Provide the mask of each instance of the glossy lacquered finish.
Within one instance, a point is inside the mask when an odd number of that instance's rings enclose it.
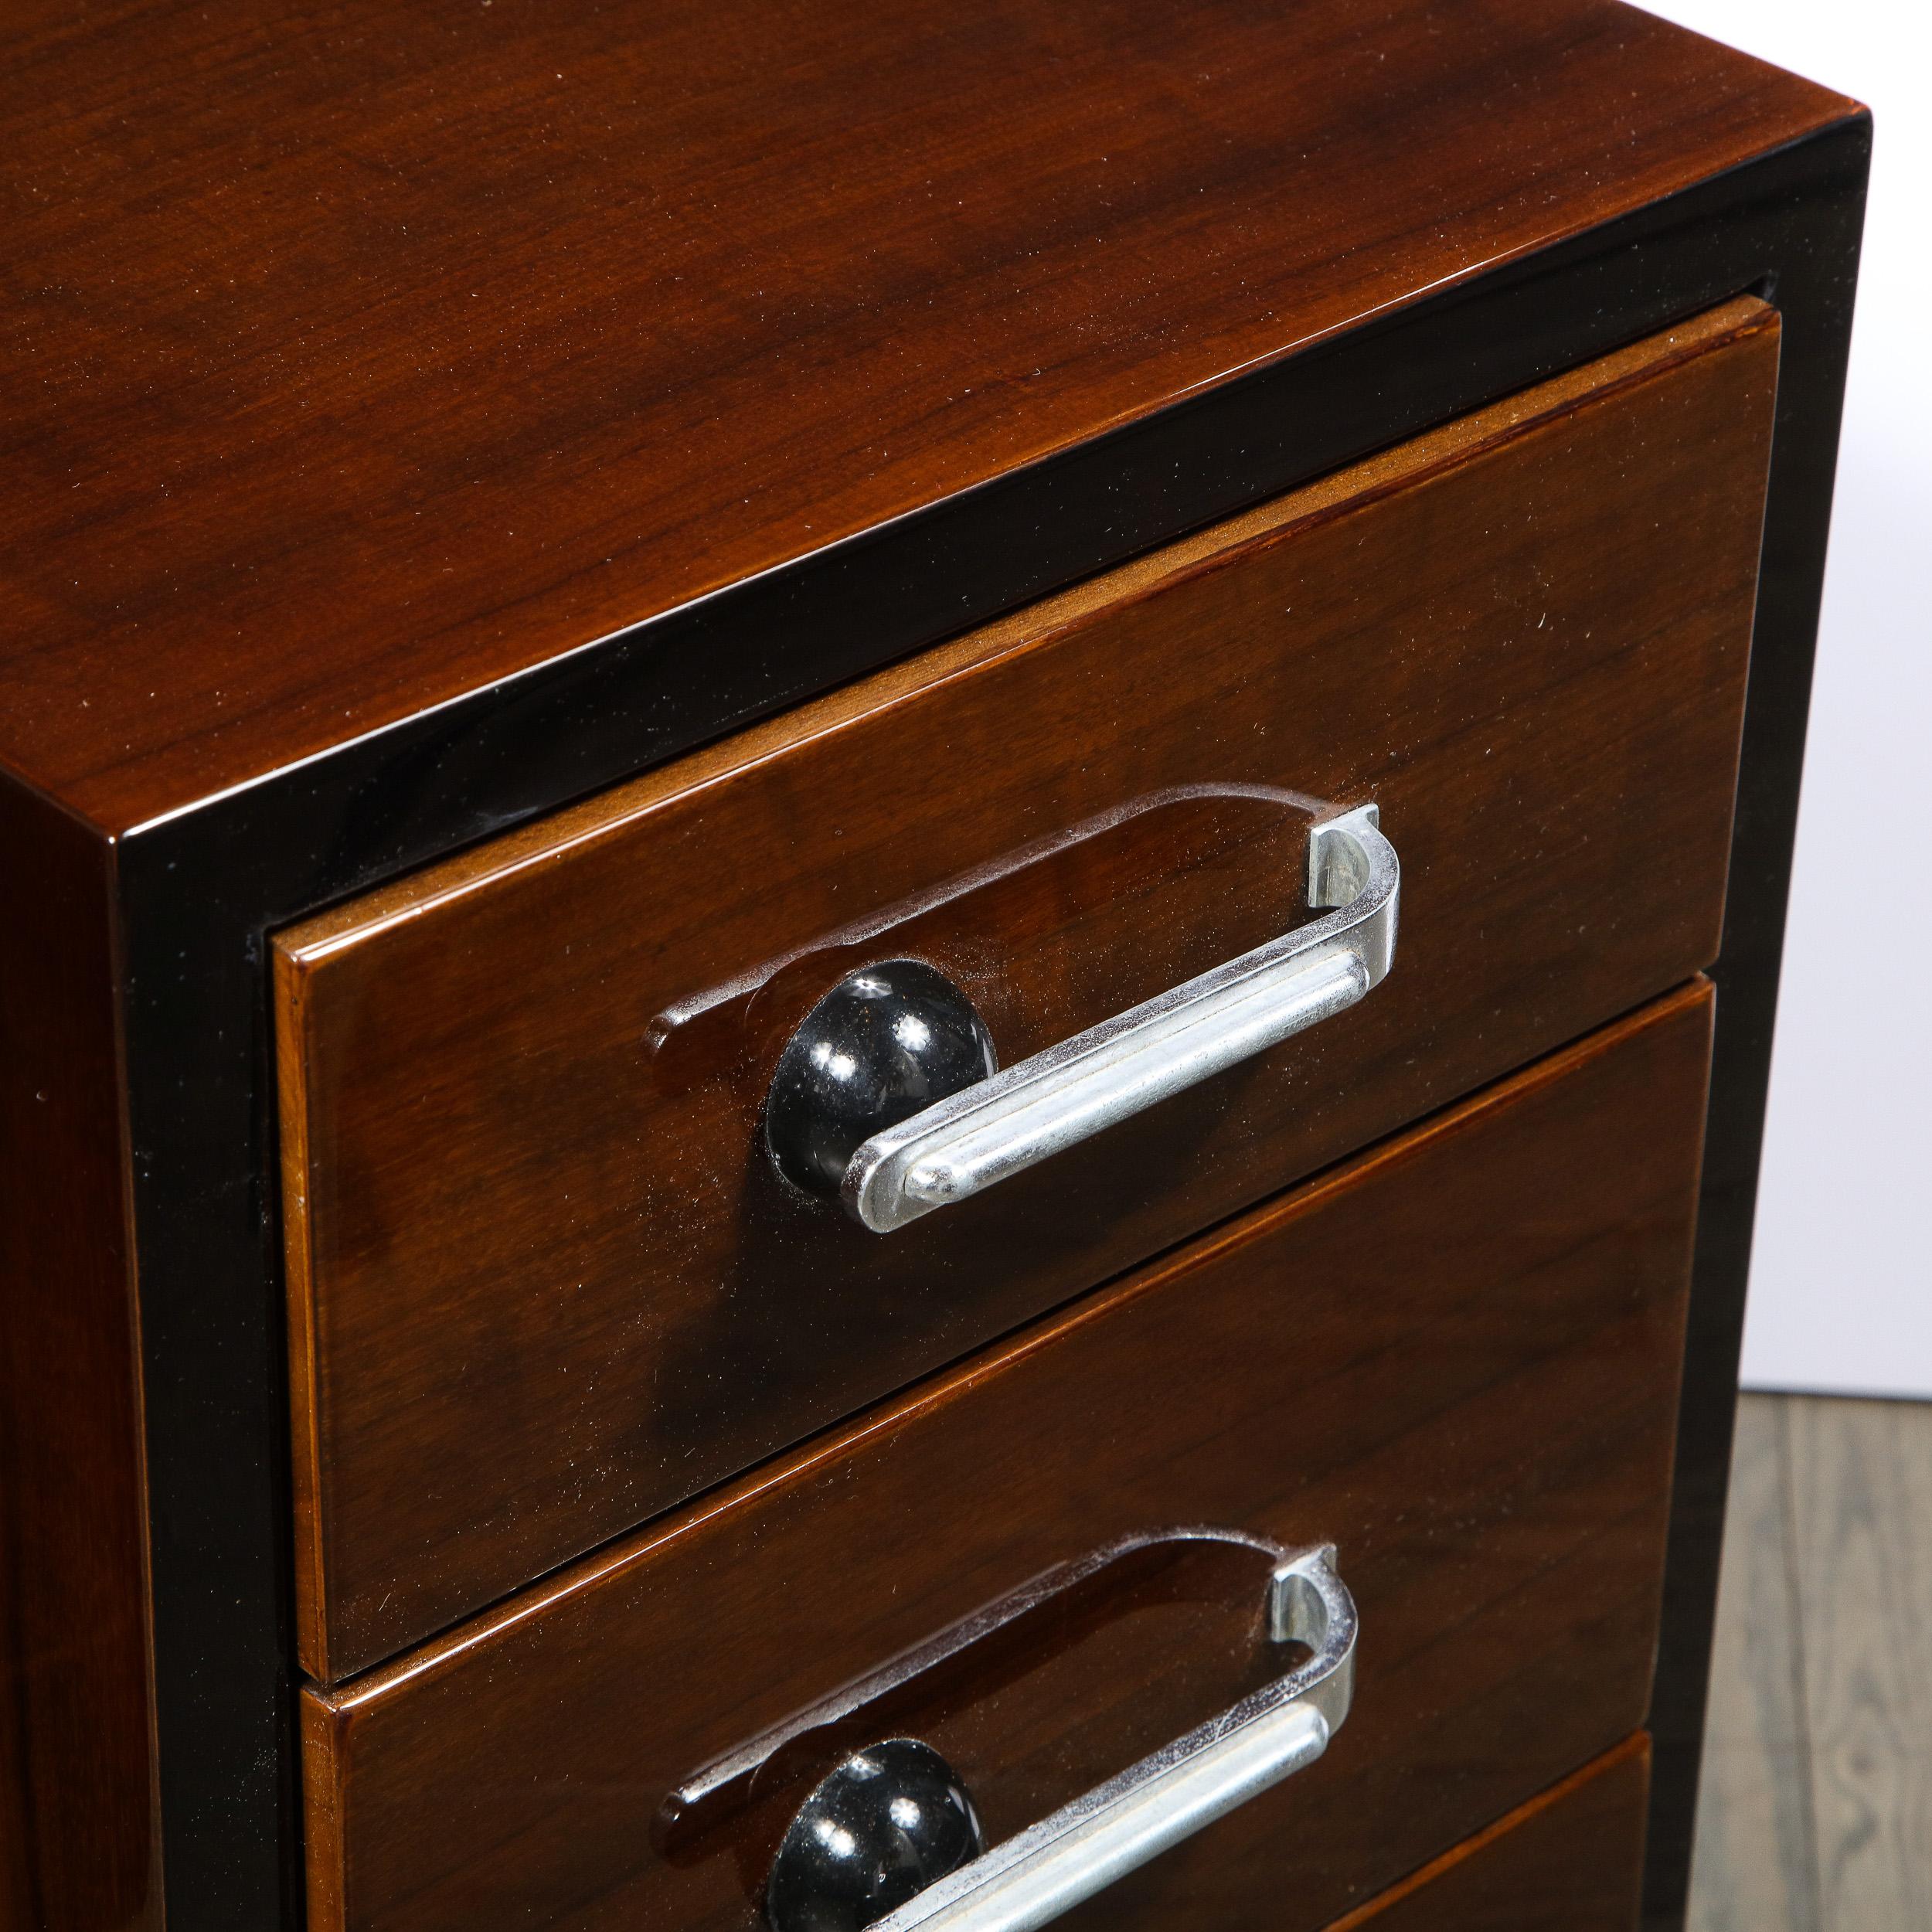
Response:
[[[66,815],[0,777],[0,1932],[117,1932],[152,1923],[159,1904],[159,1853],[149,1687],[137,1326],[130,1274],[117,1035],[111,873],[105,853]]]
[[[0,411],[9,440],[0,512],[12,557],[0,601],[0,757],[110,832],[141,825],[1012,472],[1213,383],[1711,176],[1846,116],[1849,102],[1607,0],[1355,1],[979,5],[620,0],[583,14],[469,0],[124,5],[73,19],[57,6],[9,9],[0,90],[12,290],[0,308]],[[705,675],[742,692],[798,650],[784,631],[731,636]]]
[[[1637,1923],[1649,1767],[1649,1739],[1640,1734],[1328,1927],[1327,1932],[1633,1932]]]
[[[984,1852],[984,1833],[963,1782],[940,1754],[917,1739],[889,1738],[866,1747],[836,1766],[810,1794],[784,1832],[764,1889],[761,1909],[773,1932],[860,1932]]]
[[[538,1927],[747,1928],[785,1825],[827,1770],[882,1733],[927,1741],[967,1781],[990,1842],[1001,1842],[1281,1672],[1250,1592],[1183,1587],[1158,1565],[988,1655],[979,1648],[766,1758],[733,1804],[690,1814],[666,1801],[696,1776],[1057,1563],[1166,1525],[1206,1524],[1294,1544],[1333,1537],[1362,1616],[1353,1710],[1322,1758],[1069,1914],[1068,1927],[1211,1923],[1313,1932],[1629,1735],[1648,1699],[1712,1009],[1695,985],[811,1447],[352,1685],[304,1693],[311,1926],[422,1932],[494,1920]]]
[[[1716,951],[1779,337],[1771,311],[1748,299],[1433,434],[594,803],[282,935],[277,953],[303,1660],[321,1678],[363,1668],[664,1507],[1273,1190],[1680,981]],[[931,961],[971,995],[1009,1064],[1264,942],[1304,917],[1309,799],[1374,799],[1405,866],[1400,963],[1361,1005],[1030,1172],[881,1239],[798,1196],[770,1172],[760,1111],[786,1041],[822,995],[855,967],[907,954]]]
[[[1784,330],[1779,417],[1721,987],[1711,1157],[1656,1726],[1661,1927],[1681,1894],[1757,1154],[1869,123],[1852,104],[1604,0],[785,9],[606,4],[595,11],[369,1],[10,9],[0,59],[0,148],[13,272],[0,292],[0,760],[43,791],[28,819],[48,893],[106,891],[100,971],[50,947],[0,997],[32,1041],[117,1037],[121,1106],[96,1093],[58,1145],[84,1186],[43,1185],[30,1158],[12,1250],[60,1261],[25,1276],[33,1337],[11,1424],[17,1454],[148,1508],[146,1563],[117,1503],[111,1528],[54,1502],[35,1545],[56,1688],[32,1729],[99,1779],[89,1829],[61,1832],[43,1807],[40,1900],[155,1922],[117,1874],[162,1872],[172,1923],[229,1932],[300,1923],[280,1218],[265,933],[1747,288],[1775,290]],[[110,1682],[131,1720],[102,1748],[70,1688]],[[59,1632],[113,1631],[111,1672],[83,1668]],[[98,1284],[131,1275],[138,1315],[104,1317]],[[22,1090],[26,1114],[75,1101],[74,1082]],[[806,550],[842,526],[820,506],[877,519],[863,535]]]
[[[1657,1741],[1648,1916],[1668,1928],[1682,1911],[1758,1146],[1869,138],[1869,119],[1852,111],[1815,134],[1532,255],[1508,261],[1304,352],[1231,374],[1118,434],[148,827],[118,846],[129,1193],[136,1236],[150,1529],[155,1711],[169,1911],[197,1927],[243,1932],[299,1923],[281,1231],[272,1184],[275,1091],[264,934],[487,834],[707,743],[761,711],[1753,287],[1775,290],[1781,326],[1779,401],[1723,951],[1707,1164],[1651,1734]],[[1536,97],[1485,104],[1492,116],[1537,110]]]
[[[811,1009],[779,1054],[764,1111],[765,1144],[777,1173],[802,1193],[828,1202],[839,1201],[852,1158],[869,1138],[944,1100],[982,1083],[998,1070],[997,1055],[985,1022],[964,991],[935,968],[919,960],[874,961],[839,981]]]

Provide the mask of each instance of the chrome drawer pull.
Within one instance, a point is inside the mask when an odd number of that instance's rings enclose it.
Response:
[[[964,1199],[1355,1004],[1386,975],[1395,949],[1400,884],[1400,865],[1372,803],[1314,824],[1308,832],[1309,906],[1338,910],[1001,1071],[992,1071],[991,1043],[961,994],[922,962],[900,961],[849,978],[810,1016],[785,1050],[767,1111],[767,1144],[780,1172],[809,1187],[820,1185],[794,1145],[811,1131],[793,1100],[841,1049],[813,1022],[859,993],[899,998],[898,1007],[874,1002],[868,1013],[893,1012],[890,1026],[914,1028],[921,1045],[943,1036],[949,1061],[967,1085],[865,1139],[846,1163],[838,1189],[847,1210],[873,1232],[887,1233],[946,1204]],[[903,994],[888,982],[897,968],[911,984]]]
[[[1305,1644],[1314,1654],[1298,1668],[1005,1842],[944,1869],[979,1843],[978,1821],[963,1784],[936,1751],[913,1739],[892,1739],[852,1755],[818,1786],[791,1821],[774,1863],[765,1903],[774,1932],[802,1932],[805,1927],[870,1925],[875,1932],[1022,1932],[1044,1924],[1320,1756],[1349,1713],[1357,1628],[1355,1606],[1335,1569],[1332,1546],[1277,1555],[1268,1581],[1266,1611],[1269,1641]],[[868,1917],[847,1866],[874,1841],[891,1841],[894,1868],[920,1852],[941,1861],[942,1875],[880,1917]]]

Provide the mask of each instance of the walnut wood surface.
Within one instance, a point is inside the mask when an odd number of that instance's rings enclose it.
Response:
[[[5,1932],[131,1932],[159,1925],[159,1861],[145,1614],[145,1508],[120,1098],[111,854],[66,814],[0,779],[0,1927]]]
[[[0,758],[108,831],[129,828],[954,493],[1844,118],[1848,102],[1610,0],[1195,0],[1178,9],[1130,0],[799,6],[773,0],[617,0],[592,9],[452,0],[60,7],[24,0],[0,29],[0,179],[9,270],[0,307]]]
[[[1631,1932],[1637,1920],[1649,1769],[1648,1738],[1640,1734],[1328,1929],[1328,1932]]]
[[[304,1663],[318,1677],[348,1675],[1142,1257],[1680,981],[1716,951],[1777,352],[1775,318],[1748,300],[1418,441],[609,797],[296,930],[277,946]],[[1379,804],[1406,866],[1400,949],[1392,977],[1359,1009],[988,1195],[882,1239],[785,1195],[764,1162],[759,1111],[781,1043],[825,988],[864,960],[917,952],[974,991],[1008,1063],[1282,930],[1300,917],[1304,815],[1241,791],[1260,784]],[[1187,794],[1044,857],[1033,844],[1178,790]]]
[[[1069,1928],[1204,1924],[1291,1932],[1323,1926],[1630,1734],[1649,1692],[1711,1015],[1709,988],[1698,982],[853,1424],[352,1685],[303,1694],[311,1927],[417,1932],[493,1921],[542,1927],[749,1928],[774,1828],[820,1768],[807,1757],[692,1838],[653,1827],[669,1791],[706,1765],[1054,1564],[1145,1529],[1192,1522],[1338,1545],[1363,1620],[1355,1709],[1323,1760],[1068,1919]],[[945,1685],[891,1721],[938,1744],[966,1776],[997,1838],[1220,1707],[1254,1679],[1259,1601],[1131,1603],[1045,1655]]]

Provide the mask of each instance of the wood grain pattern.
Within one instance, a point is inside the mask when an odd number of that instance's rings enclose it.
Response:
[[[1700,1788],[1689,1932],[1913,1932],[1925,1922],[1928,1840],[1932,1840],[1932,1735],[1924,1723],[1924,1685],[1932,1675],[1932,1638],[1924,1608],[1930,1559],[1923,1499],[1932,1481],[1932,1404],[1757,1394],[1741,1398],[1713,1672],[1712,1709]]]
[[[9,9],[0,80],[10,276],[0,313],[7,565],[0,595],[0,758],[105,829],[125,830],[868,529],[1764,154],[1850,114],[1848,102],[1610,0],[1199,1],[1178,10],[1123,0],[992,0],[979,8],[617,0],[590,12],[460,0],[165,8],[121,0],[79,19],[44,3]]]
[[[1932,1733],[1932,1531],[1925,1504],[1932,1491],[1932,1418],[1913,1404],[1831,1403],[1795,1401],[1789,1412],[1794,1558],[1802,1624],[1821,1920],[1828,1932],[1886,1932],[1932,1923],[1932,1758],[1923,1742]]]
[[[0,1927],[13,1932],[134,1932],[160,1925],[159,1856],[145,1610],[145,1504],[120,1094],[111,854],[83,828],[54,808],[0,779]]]
[[[319,1678],[348,1675],[1107,1276],[1681,981],[1716,951],[1777,345],[1770,311],[1747,300],[1409,445],[890,674],[287,934],[277,943],[304,1665]],[[1397,968],[1362,1007],[985,1196],[881,1240],[787,1196],[763,1162],[759,1110],[781,1042],[826,987],[864,960],[915,951],[975,992],[1008,1063],[1279,932],[1301,917],[1302,817],[1247,794],[1257,786],[1379,802],[1406,869]],[[1039,841],[1165,798],[1100,837],[990,879]]]
[[[1712,1006],[1708,988],[1696,984],[1421,1128],[356,1684],[303,1695],[312,1927],[423,1932],[495,1918],[537,1927],[749,1927],[771,1821],[791,1784],[693,1844],[654,1839],[650,1822],[670,1789],[707,1763],[1053,1563],[1149,1527],[1195,1522],[1338,1545],[1364,1620],[1355,1711],[1322,1761],[1068,1918],[1069,1928],[1206,1923],[1291,1932],[1322,1926],[1631,1733],[1648,1696]],[[965,1684],[898,1719],[939,1744],[969,1780],[997,1836],[1161,1740],[1143,1728],[1217,1709],[1253,1667],[1253,1608],[1230,1624],[1121,1618],[1033,1669]]]
[[[1328,1932],[1631,1932],[1637,1917],[1649,1766],[1649,1740],[1639,1734],[1328,1929]]]
[[[1788,1425],[1784,1409],[1773,1400],[1747,1397],[1739,1406],[1697,1818],[1694,1873],[1687,1932],[1821,1932],[1802,1629],[1791,1536]]]

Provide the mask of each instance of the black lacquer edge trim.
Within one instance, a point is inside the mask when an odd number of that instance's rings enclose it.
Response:
[[[1708,1158],[1653,1731],[1656,1740],[1648,1919],[1653,1929],[1681,1921],[1731,1426],[1733,1387],[1801,755],[1869,138],[1862,115],[1089,444],[130,836],[120,853],[168,1917],[175,1932],[265,1932],[301,1923],[290,1490],[267,934],[277,927],[1745,290],[1770,288],[1784,314],[1784,366],[1724,953]]]
[[[1646,1932],[1679,1932],[1687,1900],[1764,1116],[1871,147],[1870,117],[1862,114],[1832,132],[1814,190],[1800,202],[1759,213],[1769,243],[1765,295],[1781,309],[1781,372],[1724,927],[1716,964],[1717,1013],[1657,1670],[1649,1723],[1654,1748],[1644,1913]]]

